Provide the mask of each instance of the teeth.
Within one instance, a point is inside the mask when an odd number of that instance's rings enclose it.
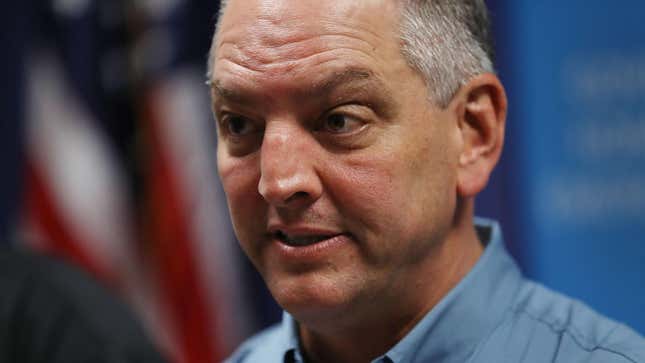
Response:
[[[325,236],[304,236],[300,237],[290,236],[281,231],[276,232],[276,237],[286,244],[296,246],[304,246],[313,244],[325,239],[329,237]]]
[[[304,245],[308,245],[319,242],[320,241],[324,239],[326,237],[318,236],[311,236],[307,237],[299,237],[301,238],[288,237],[285,241],[289,244],[302,246]]]

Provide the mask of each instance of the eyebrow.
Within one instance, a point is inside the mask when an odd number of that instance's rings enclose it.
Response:
[[[219,80],[214,80],[206,83],[211,86],[211,89],[216,93],[218,97],[237,103],[243,103],[249,99],[241,93],[225,87],[221,84],[223,83]]]
[[[315,83],[308,89],[298,92],[306,96],[313,97],[330,93],[333,90],[345,84],[354,83],[365,81],[373,84],[372,86],[381,90],[385,90],[386,88],[383,83],[371,70],[363,68],[347,68],[333,74],[322,80]],[[220,80],[216,79],[210,82],[207,82],[218,97],[237,103],[246,103],[252,100],[252,98],[239,91],[225,87]]]
[[[348,68],[336,73],[313,86],[307,93],[309,95],[316,95],[329,93],[334,89],[344,84],[362,81],[377,80],[372,71],[361,68]]]

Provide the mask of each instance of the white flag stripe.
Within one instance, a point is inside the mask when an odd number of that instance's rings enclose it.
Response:
[[[28,145],[35,162],[46,177],[61,214],[80,241],[92,242],[82,247],[103,267],[116,276],[124,272],[123,266],[133,266],[129,249],[132,244],[132,229],[128,202],[123,198],[127,195],[119,170],[110,150],[90,115],[83,106],[62,76],[62,68],[52,55],[38,53],[30,67],[28,89],[29,110]]]

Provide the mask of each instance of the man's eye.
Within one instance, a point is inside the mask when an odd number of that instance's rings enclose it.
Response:
[[[253,126],[250,120],[240,116],[231,115],[231,116],[224,117],[225,126],[229,134],[235,136],[242,136],[251,133],[253,130]]]
[[[324,130],[333,133],[350,133],[362,127],[364,124],[361,120],[342,114],[330,114],[325,118],[323,126]]]

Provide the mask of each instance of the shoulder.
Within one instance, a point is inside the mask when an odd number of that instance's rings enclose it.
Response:
[[[75,357],[76,361],[113,362],[120,361],[162,362],[162,360],[127,307],[112,296],[109,292],[79,270],[56,260],[34,254],[5,250],[0,252],[0,288],[3,292],[0,296],[0,348],[10,346],[13,356],[26,357],[25,361],[47,361],[54,362],[65,361],[66,357]],[[50,352],[56,352],[54,357]]]
[[[520,291],[505,321],[493,335],[505,335],[509,342],[523,359],[517,361],[545,361],[544,357],[550,357],[550,362],[581,362],[626,363],[645,362],[645,339],[626,326],[611,320],[599,314],[580,302],[552,291],[536,283],[528,282]]]
[[[109,335],[111,329],[125,326],[136,328],[133,317],[127,307],[102,286],[84,272],[76,268],[56,259],[36,254],[17,251],[3,251],[0,255],[0,283],[7,294],[3,294],[2,301],[16,309],[20,310],[32,317],[36,318],[48,315],[65,314],[67,322],[74,322],[84,325],[91,335]]]
[[[281,324],[276,324],[264,330],[245,341],[229,358],[224,361],[226,363],[249,363],[260,362],[264,363],[275,362],[282,362],[283,357],[288,347],[285,334],[282,330]]]

